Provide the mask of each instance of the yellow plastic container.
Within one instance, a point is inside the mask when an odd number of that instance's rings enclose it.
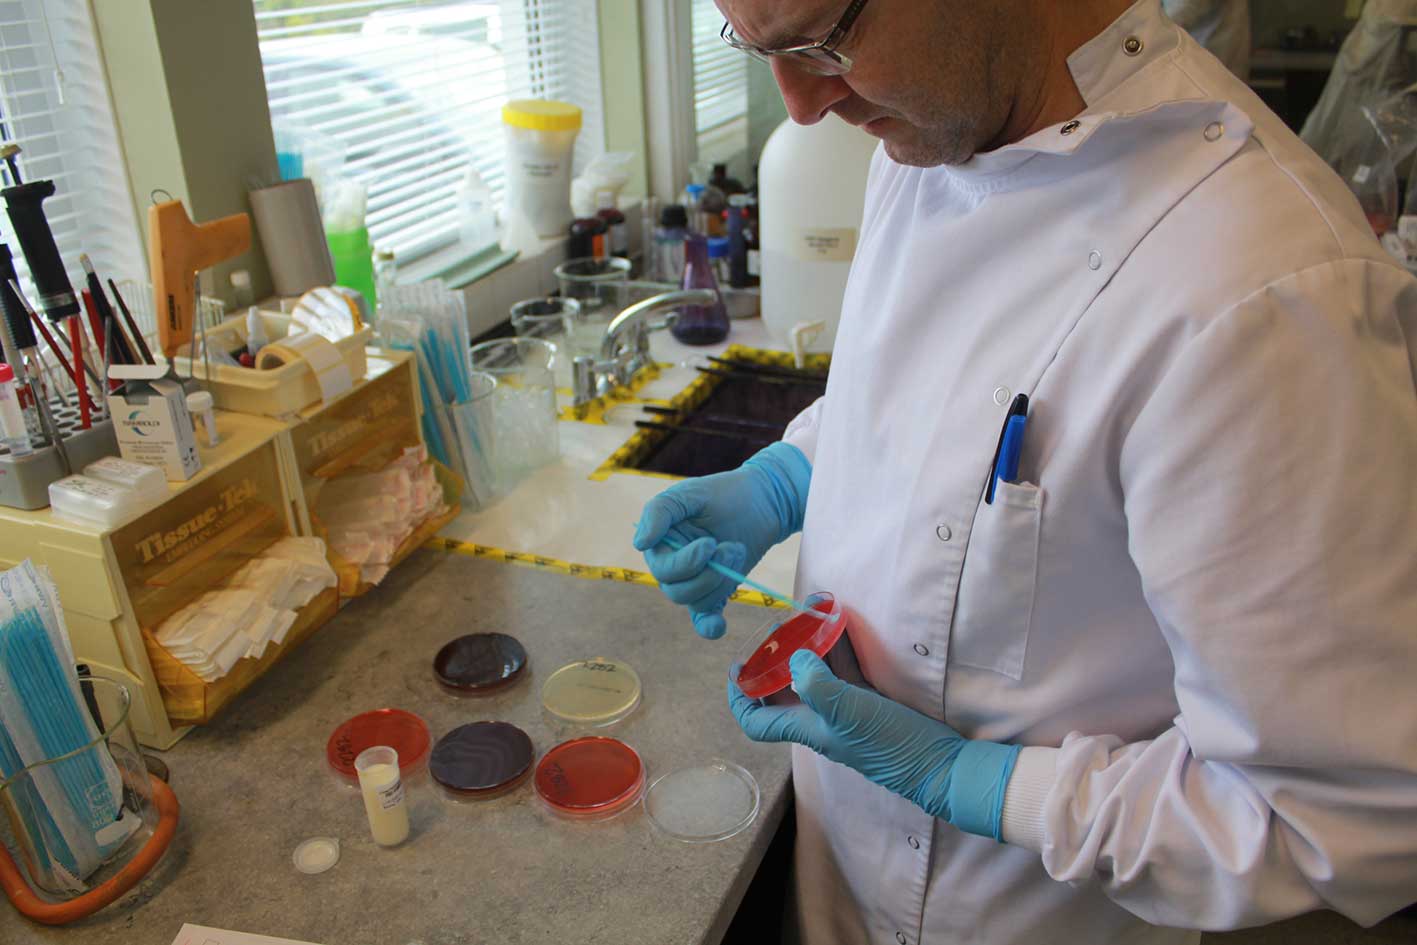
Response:
[[[192,711],[193,699],[176,687],[163,688],[144,631],[151,633],[163,620],[252,559],[274,540],[296,533],[303,497],[295,483],[285,424],[270,419],[221,412],[216,416],[221,441],[216,448],[201,448],[203,471],[185,483],[169,483],[169,497],[163,504],[116,529],[108,531],[59,520],[47,509],[30,512],[0,508],[0,567],[11,567],[28,557],[49,568],[58,587],[76,657],[95,673],[123,683],[133,696],[131,724],[143,744],[163,749],[178,741],[187,723],[203,721],[260,673],[219,680],[200,700],[210,711]],[[329,600],[317,598],[306,610],[329,609]]]
[[[314,371],[304,361],[261,370],[212,363],[210,380],[206,377],[207,366],[200,357],[194,366],[182,355],[172,360],[179,377],[193,374],[204,381],[219,409],[272,417],[288,417],[321,402],[322,394]],[[349,337],[332,342],[356,384],[367,375],[366,347],[372,339],[373,329],[365,326]],[[207,343],[214,350],[234,351],[244,348],[248,339],[245,313],[207,330]],[[287,314],[261,311],[260,316],[268,342],[278,343],[289,335],[292,319]]]

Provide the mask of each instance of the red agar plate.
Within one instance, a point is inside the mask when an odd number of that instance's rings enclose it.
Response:
[[[812,609],[831,619],[821,619],[795,612],[785,620],[771,621],[758,631],[739,652],[740,669],[736,678],[737,684],[748,697],[756,699],[766,698],[788,687],[791,683],[789,660],[799,649],[809,649],[824,658],[846,630],[848,619],[840,603],[829,593],[821,592],[812,595],[805,601]]]
[[[616,739],[599,736],[588,736],[565,742],[548,751],[536,767],[533,786],[539,798],[556,814],[575,820],[604,820],[618,815],[638,802],[645,787],[645,769],[640,757],[631,747]]]

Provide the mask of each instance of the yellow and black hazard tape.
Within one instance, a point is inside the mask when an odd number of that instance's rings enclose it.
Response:
[[[603,481],[616,474],[633,475],[677,481],[681,477],[637,469],[645,458],[670,435],[669,431],[641,428],[589,476],[594,481]],[[680,413],[691,411],[702,405],[724,379],[721,375],[702,373],[666,404]],[[769,367],[796,368],[792,353],[732,345],[723,353],[723,358]],[[806,369],[825,371],[830,367],[831,354],[809,354],[804,361]],[[597,420],[586,421],[605,423],[603,408]],[[637,399],[627,396],[619,398],[622,402]]]
[[[665,365],[653,363],[639,369],[629,385],[616,387],[607,393],[583,405],[563,407],[560,416],[561,421],[580,422],[602,425],[606,424],[606,415],[615,405],[632,402],[659,403],[663,401],[641,399],[637,395],[644,387],[661,376]],[[569,398],[573,393],[568,389],[561,389],[557,392]]]
[[[523,566],[589,580],[608,581],[657,587],[658,583],[649,573],[625,568],[577,564],[541,555],[519,552],[445,538],[433,538],[427,542],[426,547],[456,554]],[[740,588],[730,599],[737,603],[785,610],[789,606],[778,599],[747,588]]]

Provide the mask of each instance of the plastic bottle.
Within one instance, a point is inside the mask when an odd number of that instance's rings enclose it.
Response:
[[[748,262],[748,244],[747,233],[749,196],[740,193],[730,196],[727,224],[729,247],[729,273],[728,284],[735,288],[745,288],[749,285]]]
[[[810,350],[830,351],[839,319],[845,288],[863,215],[867,172],[878,142],[873,137],[831,115],[810,127],[786,121],[773,132],[764,148],[759,169],[762,312],[765,325],[779,343],[791,345],[793,329],[801,322],[825,321],[826,326]]]
[[[722,342],[729,332],[730,322],[721,294],[714,304],[705,306],[691,305],[682,307],[670,330],[677,340],[690,345],[708,345]],[[690,232],[684,243],[685,262],[681,287],[685,289],[710,289],[718,294],[718,286],[708,248],[707,238],[701,234]]]
[[[680,283],[684,269],[685,239],[689,232],[689,218],[686,208],[676,203],[663,207],[658,227],[654,230],[654,251],[657,257],[656,272],[658,280],[663,282]]]
[[[568,258],[573,259],[592,257],[599,259],[605,258],[608,254],[607,247],[607,235],[608,227],[606,221],[597,216],[575,219],[569,228]]]
[[[407,839],[410,830],[406,795],[402,784],[396,749],[379,746],[366,749],[356,758],[355,767],[373,838],[378,845],[386,847],[395,846]]]
[[[691,231],[707,235],[708,226],[703,214],[702,203],[705,185],[696,183],[691,183],[685,187],[683,195],[683,206],[687,215],[688,227]]]
[[[616,206],[615,194],[610,191],[600,191],[597,196],[598,210],[596,215],[606,223],[608,229],[607,242],[610,254],[621,257],[629,258],[629,241],[625,215]]]
[[[716,280],[719,286],[730,284],[730,267],[731,239],[726,236],[707,237],[708,256],[712,263]]]
[[[475,167],[470,164],[458,191],[459,232],[463,248],[470,250],[478,250],[497,244],[498,237],[492,191]]]
[[[24,416],[19,402],[17,386],[12,368],[8,364],[0,363],[0,444],[7,448],[12,456],[17,457],[29,455],[33,451]]]

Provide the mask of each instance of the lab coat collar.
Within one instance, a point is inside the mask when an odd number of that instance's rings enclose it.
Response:
[[[1180,44],[1179,28],[1162,13],[1161,0],[1139,0],[1132,7],[1101,34],[1079,48],[1068,59],[1068,65],[1076,85],[1089,108],[1153,62],[1175,50]]]
[[[1161,0],[1140,0],[1102,33],[1075,51],[1068,59],[1069,68],[1089,110],[1072,121],[1042,129],[1016,143],[993,151],[975,155],[968,162],[946,169],[951,184],[969,192],[986,193],[1011,189],[1018,184],[1018,172],[1040,155],[1066,156],[1074,153],[1119,114],[1111,111],[1091,111],[1099,101],[1153,62],[1179,47],[1179,29],[1162,13]]]

